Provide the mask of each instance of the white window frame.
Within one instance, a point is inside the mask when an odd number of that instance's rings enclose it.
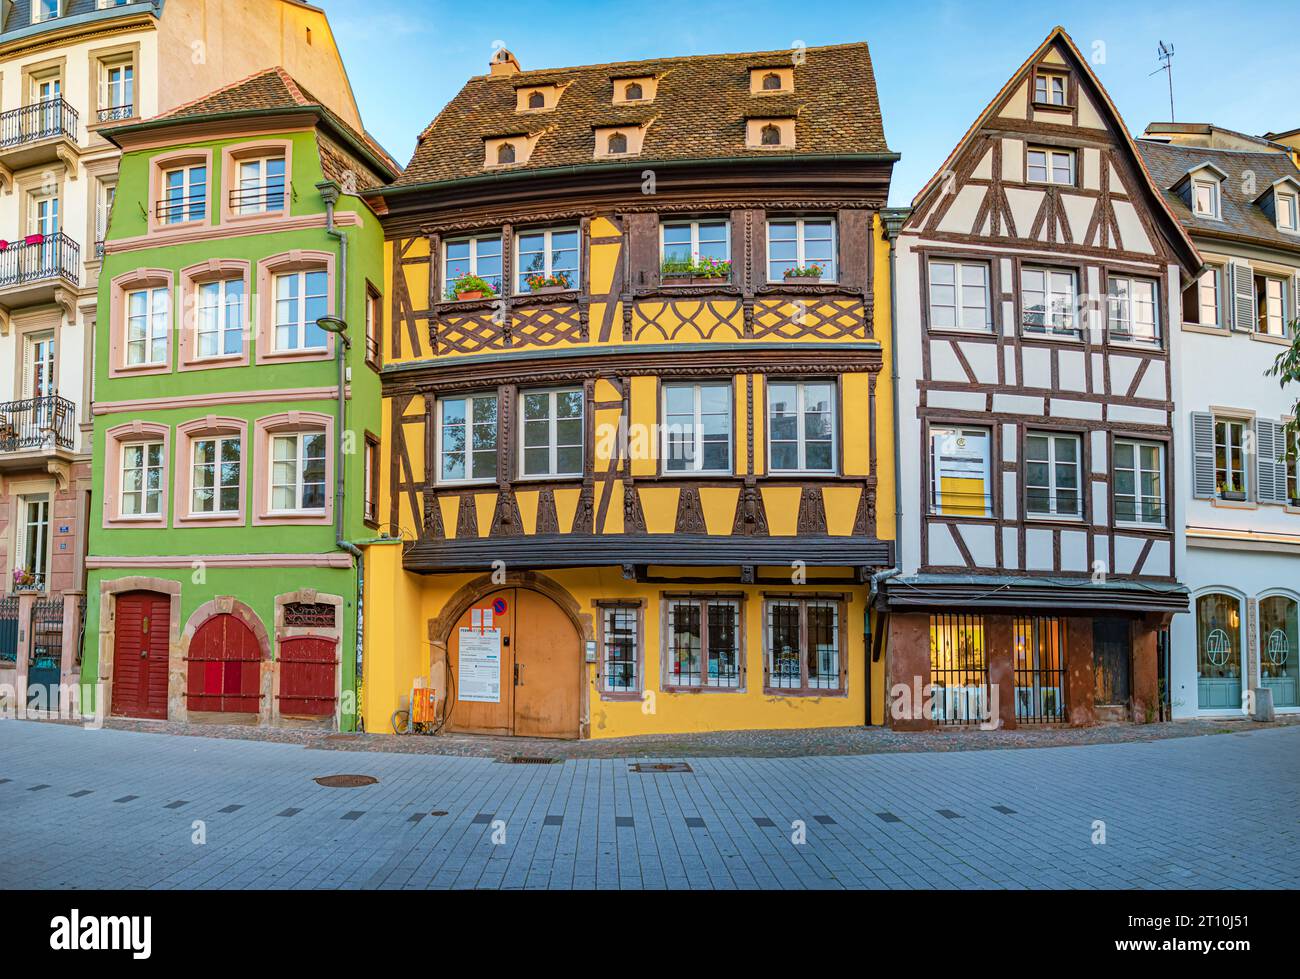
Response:
[[[195,287],[195,325],[194,360],[210,360],[241,356],[244,351],[244,328],[248,298],[243,278],[231,278],[198,283]],[[213,286],[217,286],[217,303],[215,307],[217,318],[217,327],[215,331],[204,330],[204,314],[208,307],[203,304],[204,297]],[[228,287],[237,283],[242,292],[237,323],[232,328],[228,320],[229,302]],[[204,354],[201,342],[205,336],[216,336],[216,353]],[[225,340],[232,331],[239,336],[239,348],[233,352],[225,352]]]
[[[735,467],[735,405],[734,386],[728,381],[715,381],[687,382],[664,384],[661,413],[661,470],[663,475],[678,477],[682,476],[732,474]],[[727,466],[720,469],[709,469],[704,467],[703,398],[703,390],[714,388],[725,391],[727,396],[727,419],[730,432],[726,441],[727,451]],[[691,390],[693,399],[691,458],[687,459],[687,469],[670,469],[670,435],[668,403],[668,390]]]
[[[436,444],[437,484],[444,485],[482,484],[495,482],[497,478],[497,458],[500,451],[500,405],[498,395],[495,391],[480,391],[466,394],[438,398],[435,405],[436,415]],[[468,432],[464,448],[466,477],[457,478],[443,476],[444,438],[444,403],[450,401],[462,401],[466,402],[465,427],[472,429],[474,402],[481,400],[497,401],[496,433],[491,474],[480,475],[474,473],[472,444]]]
[[[268,515],[280,516],[291,515],[319,515],[327,511],[329,501],[331,458],[327,434],[323,428],[293,432],[271,432],[268,437],[267,510]],[[324,452],[324,464],[322,505],[318,507],[308,507],[304,506],[305,472],[309,458],[305,453],[308,437],[321,436]],[[276,442],[292,440],[295,444],[294,499],[294,506],[289,508],[276,508],[275,503],[276,489],[291,485],[275,483],[275,468],[279,461],[275,456]]]
[[[161,203],[165,209],[157,222],[164,227],[207,221],[211,183],[211,169],[205,162],[164,169],[161,174]],[[170,196],[171,188],[169,180],[170,176],[182,173],[180,204],[172,205]],[[194,190],[198,183],[193,177],[197,170],[204,170],[202,201],[198,202],[191,200],[196,196]],[[195,210],[200,211],[196,216],[192,216]]]
[[[1107,324],[1110,341],[1159,346],[1163,343],[1160,290],[1158,281],[1149,277],[1126,275],[1107,275]],[[1133,313],[1136,287],[1149,288],[1151,292],[1151,304],[1152,313],[1151,336],[1140,336],[1136,335]],[[1124,312],[1118,321],[1127,324],[1127,330],[1116,330],[1116,312],[1120,307]],[[1122,282],[1127,284],[1127,294],[1122,297],[1115,295],[1115,285]]]
[[[1264,281],[1264,303],[1257,302],[1257,316],[1254,331],[1264,336],[1286,338],[1288,330],[1288,321],[1287,312],[1289,301],[1290,283],[1286,277],[1271,274],[1257,270],[1255,277]],[[1279,294],[1276,298],[1276,313],[1273,308],[1274,298],[1269,295],[1269,285],[1277,285]],[[1276,332],[1270,327],[1275,322],[1279,325]],[[1261,321],[1264,327],[1261,330]]]
[[[52,501],[49,492],[18,496],[21,522],[17,528],[19,540],[15,542],[18,553],[15,564],[36,577],[38,587],[47,591],[50,572],[52,516]],[[34,521],[31,516],[32,505],[38,506],[37,516]],[[33,551],[32,567],[28,567],[28,550]]]
[[[241,435],[218,435],[214,436],[198,436],[190,439],[190,475],[189,490],[190,498],[187,502],[190,515],[220,517],[238,514],[240,510],[239,497],[244,475],[244,442]],[[210,468],[213,472],[213,509],[199,509],[196,505],[196,492],[201,488],[198,481],[199,470]],[[222,482],[222,450],[226,443],[235,443],[238,449],[237,476],[234,485]],[[214,443],[214,462],[210,465],[198,462],[198,449],[201,443]],[[236,505],[232,508],[221,508],[222,489],[236,489]]]
[[[1035,71],[1035,80],[1034,101],[1041,105],[1050,105],[1060,107],[1068,107],[1068,77],[1065,73],[1049,71]],[[1059,101],[1055,98],[1054,82],[1060,82]],[[1039,82],[1043,83],[1043,98],[1039,98],[1038,87]]]
[[[445,297],[452,287],[454,279],[449,273],[450,260],[448,254],[449,246],[464,243],[469,243],[468,269],[467,273],[491,282],[490,278],[482,274],[478,269],[478,251],[480,242],[495,241],[498,248],[498,256],[502,261],[501,271],[493,274],[498,280],[496,294],[500,295],[505,292],[504,275],[505,271],[503,235],[499,232],[495,234],[484,234],[456,237],[443,242],[442,247],[442,280]]]
[[[794,224],[796,232],[796,266],[802,268],[809,264],[806,254],[806,227],[808,223],[829,223],[830,229],[831,257],[821,277],[822,282],[838,282],[838,220],[833,216],[824,216],[812,215],[805,217],[770,217],[766,223],[767,258],[765,272],[765,276],[768,282],[784,282],[784,275],[773,278],[772,273],[772,261],[771,254],[772,230],[774,225]]]
[[[518,479],[525,480],[582,477],[584,468],[586,408],[585,393],[581,387],[564,387],[566,388],[521,390],[517,395],[518,433]],[[547,471],[539,473],[526,473],[525,450],[541,446],[526,446],[525,398],[532,396],[544,396],[548,397],[548,436],[547,445],[549,456]],[[577,471],[558,471],[559,444],[557,435],[558,429],[557,399],[562,394],[578,394],[581,412],[577,419],[582,433],[581,440],[576,447],[580,451]],[[566,445],[566,449],[576,446]]]
[[[1193,178],[1191,185],[1191,195],[1193,216],[1209,218],[1215,220],[1221,220],[1221,188],[1218,180],[1211,178]],[[1209,194],[1209,210],[1202,208],[1199,190],[1206,190]]]
[[[1081,313],[1079,301],[1079,276],[1077,270],[1045,266],[1027,265],[1021,267],[1019,288],[1020,302],[1020,328],[1022,335],[1039,336],[1054,338],[1079,339],[1082,334]],[[1027,323],[1030,309],[1026,294],[1031,291],[1038,293],[1040,290],[1028,290],[1026,283],[1026,275],[1039,274],[1043,276],[1043,311],[1044,323],[1040,325]],[[1071,326],[1058,326],[1056,306],[1059,298],[1068,298],[1068,313]],[[1057,292],[1054,277],[1059,275],[1069,276],[1070,294]]]
[[[1226,270],[1223,266],[1211,265],[1196,279],[1198,321],[1196,325],[1220,329],[1225,327],[1224,319],[1223,294]],[[1209,280],[1208,290],[1213,294],[1214,319],[1208,323],[1203,319],[1207,308],[1205,297],[1207,289],[1206,278]]]
[[[165,285],[127,291],[124,297],[123,322],[124,331],[123,342],[124,366],[129,368],[162,366],[168,363],[170,346],[169,339],[171,320],[171,289]],[[138,318],[131,313],[132,298],[139,295],[145,295],[145,311],[143,315],[145,331],[142,339],[132,340],[132,320]],[[145,354],[143,359],[133,362],[131,358],[131,351],[133,344],[144,342]],[[165,297],[164,310],[154,309],[154,298],[160,293]],[[154,346],[159,340],[163,344],[163,356],[158,359],[153,359]]]
[[[1031,429],[1025,433],[1024,453],[1025,471],[1024,504],[1026,519],[1083,520],[1085,505],[1085,488],[1083,462],[1083,441],[1081,436],[1075,433]],[[1059,493],[1071,488],[1058,486],[1058,466],[1070,466],[1074,468],[1075,484],[1073,488],[1077,501],[1075,511],[1063,512],[1058,509]],[[1048,482],[1046,486],[1029,484],[1028,467],[1031,462],[1047,466]],[[1030,490],[1047,490],[1048,510],[1044,512],[1029,509]],[[1046,439],[1048,451],[1046,460],[1029,458],[1029,439]],[[1058,459],[1059,441],[1067,441],[1075,446],[1075,459],[1072,463]]]
[[[661,265],[665,261],[667,248],[666,233],[669,228],[690,227],[690,256],[693,260],[700,252],[700,226],[722,224],[726,254],[722,261],[731,261],[731,228],[729,218],[699,218],[701,219],[677,220],[662,222],[660,226],[659,243],[659,256]]]
[[[159,518],[162,514],[166,490],[164,469],[166,461],[166,449],[164,440],[160,439],[122,441],[119,446],[119,488],[118,512],[119,518],[127,520]],[[159,486],[157,490],[157,510],[146,510],[150,493],[148,486],[149,472],[155,470],[159,473]],[[140,471],[140,490],[127,490],[127,473]],[[140,509],[136,512],[128,512],[125,503],[127,496],[140,496]],[[127,453],[133,449],[140,449],[140,466],[128,466]],[[159,453],[159,465],[149,465],[149,451],[156,446]]]
[[[48,0],[31,0],[31,15],[33,24],[47,23],[58,18],[63,15],[64,0],[55,0],[53,13],[46,13],[45,9],[48,5]]]
[[[1277,222],[1277,226],[1281,231],[1294,233],[1300,231],[1300,199],[1293,193],[1275,193],[1275,210]],[[1283,220],[1284,215],[1288,215],[1290,219],[1289,223]]]
[[[936,257],[929,260],[927,268],[927,286],[929,309],[928,323],[931,329],[958,332],[991,332],[993,328],[991,278],[991,266],[988,262]],[[981,272],[983,283],[979,286],[984,292],[983,315],[983,324],[978,326],[968,325],[964,318],[965,311],[976,309],[964,302],[966,288],[976,288],[965,283],[965,274],[969,269]],[[936,284],[934,272],[937,266],[947,266],[953,269],[953,304],[935,303],[935,286],[944,287],[944,283]],[[935,308],[952,309],[954,326],[937,325]]]
[[[1025,169],[1026,183],[1040,185],[1077,186],[1077,158],[1075,150],[1066,148],[1039,146],[1028,146],[1026,150]],[[1030,176],[1031,160],[1035,154],[1043,154],[1045,175],[1043,180]],[[1068,161],[1068,180],[1057,179],[1056,173],[1058,157]]]
[[[328,337],[323,337],[321,345],[307,346],[308,324],[307,320],[308,282],[312,275],[324,276],[324,295],[328,310],[329,284],[329,274],[327,269],[312,268],[278,273],[272,277],[271,287],[272,321],[271,327],[272,335],[271,343],[274,353],[310,353],[328,350]],[[279,314],[280,300],[280,282],[291,278],[298,280],[298,293],[295,300],[296,308],[294,319],[291,323],[280,323]],[[294,328],[294,341],[292,345],[281,346],[279,340],[281,328],[287,326]]]
[[[707,596],[676,595],[666,598],[663,661],[663,687],[678,690],[743,690],[746,686],[746,656],[743,608],[743,598],[724,595]],[[679,606],[696,607],[699,618],[700,636],[698,683],[675,679],[672,668],[678,660],[676,654],[674,609]],[[709,612],[714,607],[725,607],[731,611],[736,645],[735,676],[719,673],[715,678],[710,672],[710,663],[718,659],[710,634]]]
[[[1157,441],[1137,439],[1115,439],[1112,448],[1112,487],[1118,487],[1117,473],[1122,470],[1133,474],[1133,494],[1121,494],[1117,489],[1113,489],[1113,503],[1116,525],[1137,527],[1162,528],[1166,527],[1166,459],[1165,444]],[[1155,448],[1157,455],[1157,468],[1152,470],[1145,468],[1142,463],[1142,449]],[[1122,446],[1131,447],[1133,454],[1133,465],[1121,467],[1118,463],[1118,449]],[[1153,473],[1157,479],[1157,493],[1153,496],[1143,492],[1143,477]],[[1160,517],[1155,521],[1145,519],[1143,505],[1149,501],[1155,502]],[[1132,517],[1124,518],[1119,515],[1121,498],[1132,501]]]
[[[552,228],[536,228],[517,231],[513,237],[513,259],[512,290],[515,295],[527,295],[529,291],[524,281],[530,275],[539,275],[550,276],[554,274],[553,261],[553,236],[572,232],[576,237],[574,249],[576,263],[572,271],[572,279],[568,288],[576,290],[581,288],[582,268],[582,237],[580,229],[575,226],[561,226]],[[524,237],[543,235],[544,269],[529,271],[524,269],[520,257],[520,249]]]
[[[935,425],[928,429],[928,513],[937,516],[970,518],[989,517],[993,516],[994,488],[991,476],[992,458],[994,447],[993,431],[992,427],[956,425]],[[953,438],[980,438],[984,440],[985,450],[982,457],[981,473],[984,489],[981,513],[945,513],[938,461],[938,439]],[[973,510],[973,506],[959,502],[953,502],[956,509]]]
[[[1213,457],[1215,486],[1214,499],[1223,499],[1218,478],[1218,459],[1220,447],[1224,452],[1224,468],[1225,476],[1229,481],[1235,473],[1240,473],[1242,490],[1234,490],[1230,492],[1243,492],[1246,501],[1250,501],[1253,490],[1251,475],[1250,455],[1246,452],[1246,436],[1253,433],[1253,424],[1250,418],[1213,414],[1212,419],[1214,430],[1214,453]],[[1240,428],[1240,437],[1234,447],[1229,434],[1233,427]],[[1220,441],[1220,425],[1224,426],[1224,439]]]
[[[816,475],[837,474],[839,470],[839,431],[840,391],[838,383],[833,379],[804,379],[790,380],[769,378],[766,387],[765,441],[769,472],[785,474],[812,474]],[[798,468],[792,469],[778,468],[772,464],[772,388],[790,384],[796,387],[797,448]],[[828,386],[831,392],[830,417],[830,447],[831,463],[828,469],[811,469],[807,467],[807,441],[804,420],[807,410],[806,389],[811,386]],[[776,440],[783,443],[789,440]]]
[[[288,160],[284,154],[271,153],[265,156],[253,158],[242,158],[235,161],[235,192],[241,196],[240,204],[233,210],[239,215],[275,214],[284,212],[288,207],[289,185]],[[283,182],[280,191],[281,201],[279,207],[271,208],[265,200],[269,196],[268,167],[271,161],[278,161],[284,164],[285,171],[282,177]],[[264,193],[251,204],[241,199],[245,188],[245,167],[256,166],[258,174],[257,181],[251,185],[253,189],[261,188]]]

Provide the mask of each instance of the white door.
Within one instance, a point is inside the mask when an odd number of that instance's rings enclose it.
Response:
[[[59,123],[61,91],[61,79],[56,76],[35,80],[34,100],[40,107],[36,123],[39,131],[37,135],[41,137],[56,135],[59,130]]]
[[[28,399],[40,399],[55,395],[55,344],[54,337],[52,333],[27,337],[27,354],[25,364],[23,398]]]

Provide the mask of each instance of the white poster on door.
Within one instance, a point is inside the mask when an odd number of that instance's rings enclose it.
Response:
[[[499,703],[501,688],[501,629],[461,628],[459,632],[459,655],[457,700],[469,702]]]

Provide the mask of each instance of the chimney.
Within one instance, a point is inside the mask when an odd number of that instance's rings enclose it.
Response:
[[[507,49],[503,47],[496,51],[490,61],[490,77],[508,77],[517,74],[521,71],[520,65],[514,55]]]

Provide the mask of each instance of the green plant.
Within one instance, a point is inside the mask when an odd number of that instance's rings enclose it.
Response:
[[[665,259],[661,265],[661,274],[665,276],[689,276],[716,279],[730,278],[732,270],[732,261],[708,257],[701,258],[698,254],[689,259]]]
[[[1273,365],[1265,372],[1265,376],[1278,377],[1280,385],[1284,388],[1289,384],[1300,385],[1300,318],[1290,323],[1291,345],[1278,355]],[[1287,460],[1295,464],[1297,452],[1297,437],[1300,433],[1300,395],[1293,391],[1296,400],[1288,414],[1291,420],[1286,425]]]
[[[448,298],[455,298],[461,294],[472,292],[481,292],[486,296],[496,296],[496,290],[491,284],[479,276],[466,272],[455,280],[448,290]]]
[[[571,287],[570,279],[567,273],[560,272],[550,275],[533,275],[528,277],[527,282],[531,292],[545,288],[556,287],[566,289]]]
[[[820,278],[824,272],[824,267],[815,263],[803,266],[796,266],[786,271],[785,276],[795,278]]]

